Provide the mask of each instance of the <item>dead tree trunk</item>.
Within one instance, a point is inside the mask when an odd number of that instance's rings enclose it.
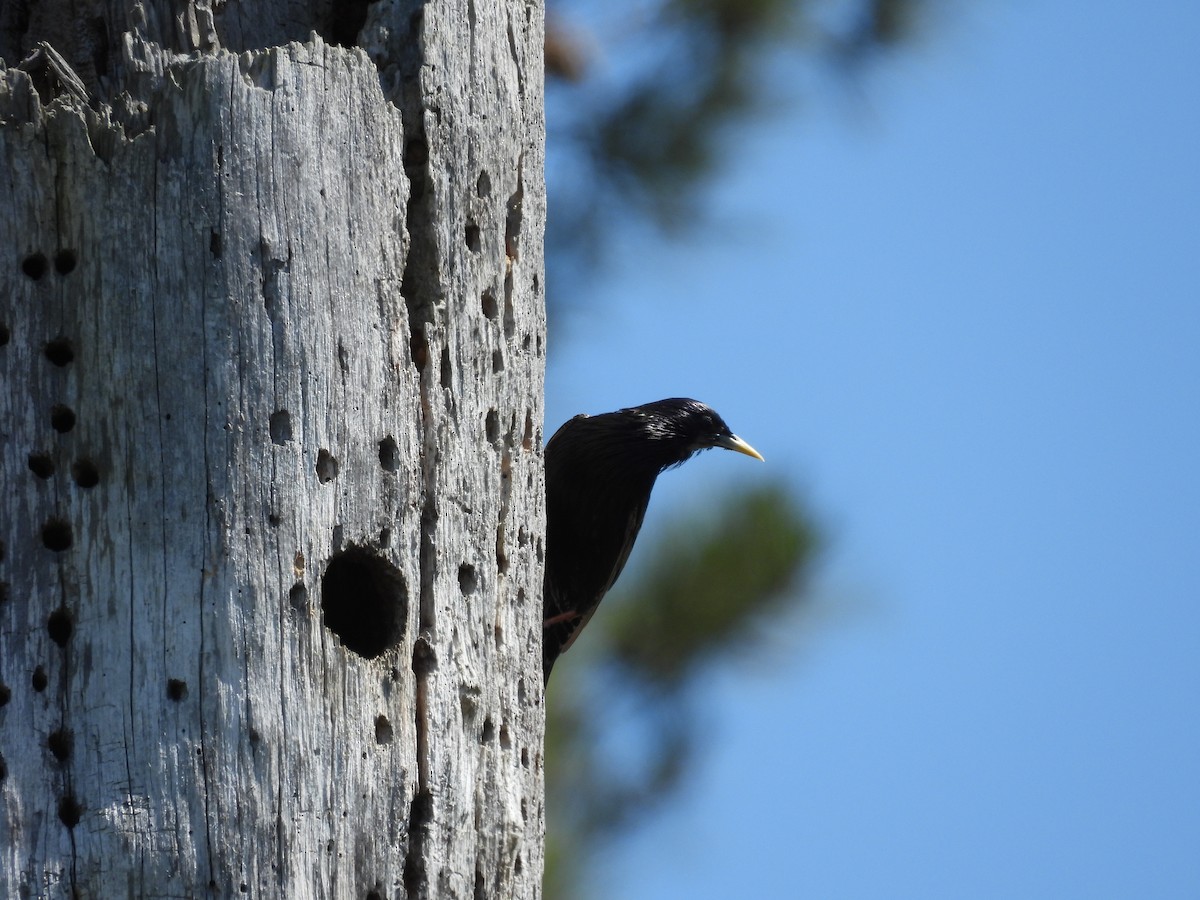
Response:
[[[542,9],[523,2],[233,3],[80,0],[0,10],[0,790],[0,897],[538,897],[542,868],[541,469],[544,314],[540,290],[543,217]]]

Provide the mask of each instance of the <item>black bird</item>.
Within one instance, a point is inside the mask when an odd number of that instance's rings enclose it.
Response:
[[[762,460],[761,455],[732,432],[716,411],[694,399],[672,398],[594,416],[577,415],[561,426],[545,447],[547,522],[544,587],[543,664],[546,682],[557,657],[569,648],[622,571],[640,529],[657,476],[665,470],[682,464],[700,450],[721,446]]]

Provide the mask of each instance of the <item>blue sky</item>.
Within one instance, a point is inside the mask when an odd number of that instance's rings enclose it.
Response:
[[[712,487],[734,488],[767,472],[786,476],[817,513],[831,543],[816,588],[815,613],[776,637],[763,658],[708,673],[707,746],[678,803],[615,849],[597,895],[624,898],[929,898],[1200,897],[1200,51],[1200,4],[985,0],[933,15],[919,47],[881,65],[853,94],[825,89],[752,125],[710,197],[711,226],[683,245],[629,238],[593,300],[601,312],[576,319],[551,356],[546,434],[567,417],[681,394],[708,401],[768,459],[762,472],[732,454],[708,453],[661,479],[642,538]],[[820,79],[797,68],[797,84]]]

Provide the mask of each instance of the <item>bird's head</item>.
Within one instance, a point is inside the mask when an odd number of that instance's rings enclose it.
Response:
[[[633,416],[642,435],[660,448],[664,468],[674,467],[683,463],[698,451],[715,447],[732,450],[762,460],[762,456],[749,444],[735,435],[721,417],[712,408],[696,400],[685,398],[669,398],[621,411]]]

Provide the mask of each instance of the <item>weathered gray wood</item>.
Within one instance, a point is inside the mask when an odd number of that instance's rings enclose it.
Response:
[[[372,6],[360,50],[328,46],[321,38],[233,55],[218,26],[179,28],[171,48],[150,41],[175,5],[148,3],[144,33],[110,22],[122,52],[107,71],[46,53],[0,79],[0,544],[0,896],[537,897],[540,891],[543,834],[540,653],[542,376],[543,370],[541,8],[520,3],[383,3]]]

